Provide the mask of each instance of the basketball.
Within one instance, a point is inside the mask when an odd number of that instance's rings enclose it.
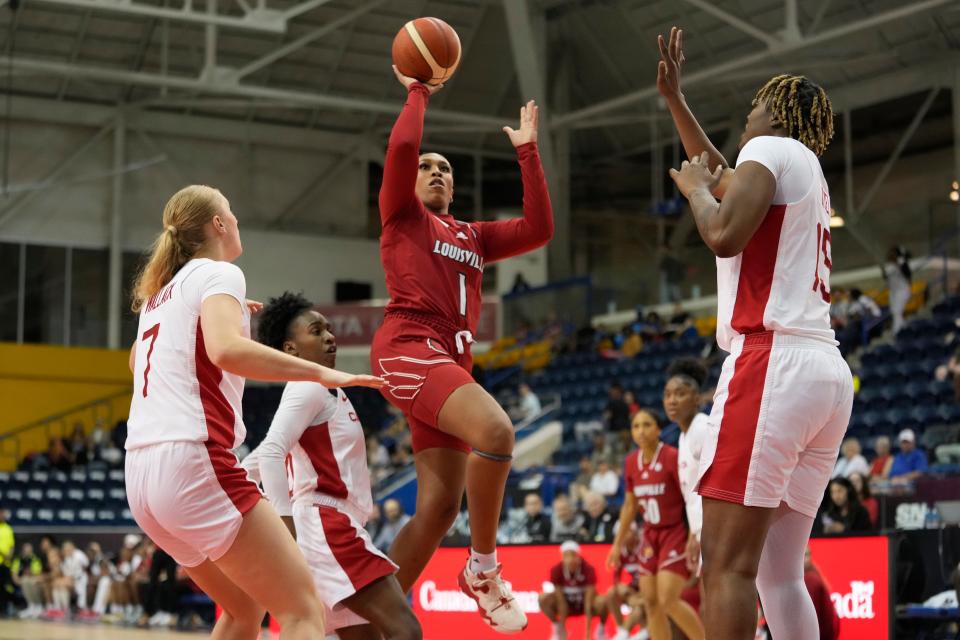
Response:
[[[431,85],[443,84],[452,77],[460,63],[461,49],[460,40],[455,30],[440,18],[424,17],[408,21],[398,32],[393,42],[392,49],[393,62],[402,74]]]

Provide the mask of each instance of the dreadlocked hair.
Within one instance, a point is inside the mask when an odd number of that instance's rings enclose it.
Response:
[[[688,378],[694,383],[697,389],[701,388],[705,382],[708,376],[708,370],[701,359],[692,357],[683,357],[675,360],[670,364],[667,370],[667,380],[677,377]]]
[[[264,345],[283,351],[283,343],[288,340],[290,327],[293,321],[303,312],[314,307],[302,294],[295,294],[288,291],[275,298],[271,298],[260,314],[257,332],[258,341]]]
[[[824,153],[834,134],[832,105],[829,98],[824,90],[804,76],[782,74],[772,78],[758,91],[753,101],[753,107],[764,102],[772,114],[787,130],[789,136],[798,140],[809,148],[819,157]]]

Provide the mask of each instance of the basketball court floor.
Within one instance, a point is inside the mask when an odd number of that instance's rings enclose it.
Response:
[[[104,625],[75,625],[34,621],[0,620],[0,640],[195,640],[208,636],[210,632],[187,633],[183,632],[134,629]],[[264,634],[265,639],[271,636]]]

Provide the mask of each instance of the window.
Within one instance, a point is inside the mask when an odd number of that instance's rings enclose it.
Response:
[[[65,335],[66,249],[59,247],[28,246],[26,252],[25,305],[24,315],[23,340],[28,343],[40,343],[63,344]]]
[[[19,297],[20,266],[20,254],[21,248],[20,244],[0,243],[0,341],[16,342],[18,335]]]
[[[109,284],[109,253],[105,250],[73,249],[71,253],[71,268],[70,323],[69,344],[77,346],[104,347],[107,341]]]

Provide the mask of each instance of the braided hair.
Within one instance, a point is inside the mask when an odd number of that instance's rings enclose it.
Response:
[[[257,333],[258,341],[265,345],[282,351],[284,342],[290,338],[290,328],[294,320],[302,313],[313,308],[313,304],[306,299],[302,294],[295,294],[288,291],[275,298],[271,298],[260,314]]]
[[[772,78],[758,91],[751,105],[756,106],[761,103],[766,103],[770,112],[786,129],[790,137],[798,140],[808,147],[819,157],[824,153],[834,134],[832,105],[829,98],[824,90],[804,76],[783,74]]]

